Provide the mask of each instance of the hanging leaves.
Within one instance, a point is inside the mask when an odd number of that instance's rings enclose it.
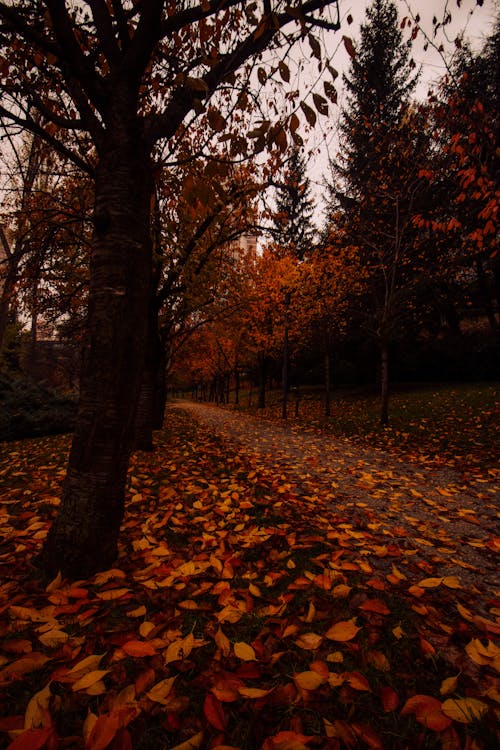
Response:
[[[353,59],[356,57],[356,53],[354,45],[351,38],[344,35],[342,38],[344,45],[345,48],[349,56]]]
[[[301,102],[300,106],[305,116],[308,123],[311,127],[315,127],[317,117],[316,114],[312,108],[304,102]]]

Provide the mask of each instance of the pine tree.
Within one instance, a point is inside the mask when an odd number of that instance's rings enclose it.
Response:
[[[411,50],[403,41],[395,5],[391,0],[374,0],[361,27],[359,44],[344,82],[347,93],[347,103],[340,116],[341,156],[333,166],[329,213],[330,221],[339,209],[351,243],[356,246],[366,280],[366,293],[360,300],[359,314],[366,330],[376,341],[380,351],[381,406],[380,422],[388,423],[388,366],[390,344],[401,331],[407,310],[412,270],[409,256],[416,238],[411,219],[420,185],[418,178],[419,160],[425,152],[425,134],[421,130],[422,115],[410,106],[410,97],[418,79],[410,54]]]
[[[305,158],[297,147],[292,153],[285,170],[282,182],[275,184],[276,194],[276,210],[273,221],[272,234],[278,245],[286,251],[296,255],[300,261],[310,253],[313,246],[316,230],[312,219],[315,205],[311,192],[310,178],[307,176]]]
[[[397,8],[391,0],[375,0],[366,12],[366,23],[361,25],[360,40],[348,74],[342,77],[347,95],[347,105],[343,108],[340,125],[342,152],[341,162],[335,166],[344,182],[347,194],[354,198],[366,191],[366,183],[373,171],[375,148],[382,136],[398,123],[417,82],[418,74],[413,72],[414,64],[410,57],[410,49],[403,41],[402,33],[399,26]]]

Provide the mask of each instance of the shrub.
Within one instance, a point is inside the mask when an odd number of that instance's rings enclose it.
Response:
[[[10,440],[68,432],[73,429],[76,412],[76,403],[74,399],[55,391],[35,382],[21,373],[0,372],[0,440]]]

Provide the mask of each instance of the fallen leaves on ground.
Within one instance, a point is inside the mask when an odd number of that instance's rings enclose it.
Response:
[[[496,590],[484,591],[465,585],[459,576],[443,575],[443,561],[449,553],[444,540],[426,546],[427,530],[421,528],[422,545],[416,545],[397,529],[397,517],[405,513],[410,493],[392,497],[393,527],[365,508],[358,514],[332,492],[314,491],[312,482],[302,486],[250,455],[239,455],[182,413],[168,411],[167,429],[157,434],[154,454],[134,454],[129,477],[127,509],[116,566],[85,581],[43,580],[28,564],[40,546],[57,506],[69,441],[64,436],[2,445],[0,479],[1,642],[0,647],[0,747],[15,750],[78,748],[89,750],[145,750],[149,748],[263,750],[370,748],[435,748],[487,750],[499,742],[497,721],[500,710],[500,602]],[[493,543],[484,551],[491,557],[500,551]]]

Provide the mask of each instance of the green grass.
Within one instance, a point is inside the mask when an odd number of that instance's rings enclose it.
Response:
[[[299,412],[296,418],[294,395],[290,397],[287,420],[290,425],[309,430],[317,430],[365,444],[375,448],[386,448],[415,453],[421,456],[470,465],[492,466],[499,459],[500,431],[500,384],[467,383],[448,385],[416,385],[394,386],[390,401],[389,427],[379,425],[379,396],[372,387],[342,387],[333,391],[330,417],[325,417],[323,395],[315,389],[305,389],[299,403]],[[262,410],[247,406],[248,400],[243,394],[237,409],[272,420],[281,421],[281,393],[272,390],[267,397],[268,405]]]

